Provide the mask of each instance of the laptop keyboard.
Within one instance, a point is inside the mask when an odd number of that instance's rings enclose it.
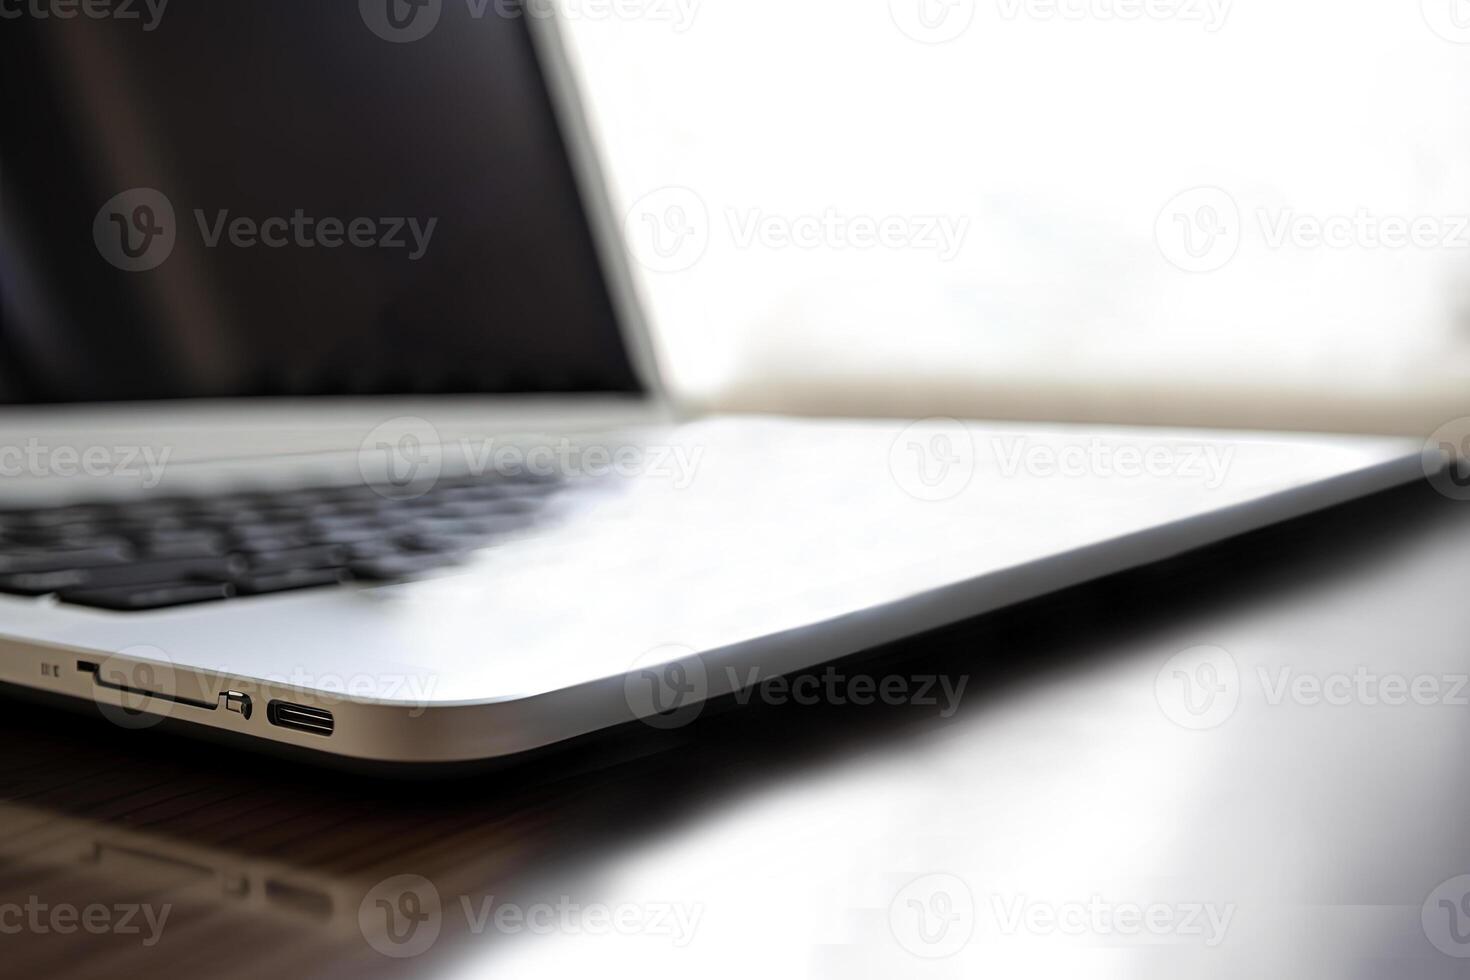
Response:
[[[524,532],[545,515],[546,505],[562,483],[495,477],[440,480],[430,492],[412,499],[395,499],[390,489],[362,485],[91,504],[0,512],[0,593],[31,597],[54,595],[63,603],[117,611],[139,611],[336,585],[350,581],[382,583],[410,578],[448,566],[510,534]]]

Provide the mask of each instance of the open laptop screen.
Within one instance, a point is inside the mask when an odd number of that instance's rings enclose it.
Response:
[[[507,0],[145,0],[75,4],[0,2],[0,404],[210,397],[464,393],[637,392],[640,387],[622,339],[522,9]]]

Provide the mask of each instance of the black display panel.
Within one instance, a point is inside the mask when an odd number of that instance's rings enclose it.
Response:
[[[522,8],[506,0],[145,0],[64,3],[0,1],[0,404],[218,397],[467,393],[633,393],[641,389],[622,338]]]

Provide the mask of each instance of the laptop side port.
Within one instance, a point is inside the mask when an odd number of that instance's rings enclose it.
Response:
[[[251,718],[253,710],[253,701],[249,695],[233,691],[226,691],[219,695],[218,704],[227,711],[239,714],[247,721]]]
[[[272,699],[267,706],[267,720],[274,726],[325,736],[332,736],[334,729],[334,718],[331,712],[321,709]]]

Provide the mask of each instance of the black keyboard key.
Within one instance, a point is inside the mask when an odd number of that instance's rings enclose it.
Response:
[[[309,516],[331,516],[350,517],[354,516],[371,517],[378,515],[389,509],[390,504],[377,496],[367,499],[344,499],[326,502],[308,511]]]
[[[493,500],[512,494],[525,492],[523,488],[510,485],[491,483],[483,483],[443,489],[432,494],[436,498],[458,502],[468,502]]]
[[[247,509],[216,512],[207,512],[189,515],[188,519],[191,525],[210,528],[233,533],[249,533],[249,529],[295,523],[299,523],[299,517],[291,512],[277,512]]]
[[[132,555],[129,549],[117,544],[76,549],[20,550],[0,554],[0,574],[58,571],[80,568],[100,567],[124,563],[130,560]]]
[[[516,497],[480,500],[446,501],[435,510],[435,515],[447,518],[458,518],[475,519],[503,515],[529,513],[543,509],[544,501]]]
[[[314,532],[345,530],[356,530],[366,528],[380,528],[400,522],[404,519],[412,519],[412,515],[397,515],[374,512],[358,514],[336,514],[316,515],[304,523],[307,530]]]
[[[225,555],[227,551],[223,537],[216,532],[202,531],[189,531],[164,532],[135,539],[144,555],[152,559],[217,557]]]
[[[259,595],[341,584],[346,576],[342,568],[309,568],[263,574],[244,573],[236,577],[231,581],[239,595]]]
[[[13,529],[10,536],[17,540],[34,542],[41,544],[55,544],[72,540],[95,538],[110,534],[110,526],[93,522],[65,524],[48,524]]]
[[[194,539],[151,544],[143,550],[149,559],[173,559],[223,557],[227,556],[227,550],[220,541],[206,539]]]
[[[109,589],[188,580],[225,581],[245,568],[244,560],[236,556],[135,561],[130,563],[92,568],[67,570],[56,573],[55,586],[51,591],[64,591],[68,589]]]
[[[111,515],[111,511],[103,505],[80,505],[55,508],[47,508],[23,513],[17,522],[22,526],[35,529],[55,527],[70,524],[91,523]]]
[[[7,575],[0,575],[0,593],[31,597],[43,596],[56,592],[58,588],[80,585],[85,581],[85,573],[78,571],[62,571],[56,572],[22,573]]]
[[[403,529],[408,533],[450,536],[461,536],[467,539],[480,539],[498,536],[525,529],[533,524],[534,520],[528,515],[501,515],[497,516],[474,518],[428,518],[417,520]]]
[[[174,502],[174,510],[182,514],[195,515],[206,513],[218,513],[225,514],[250,510],[269,500],[269,496],[256,492],[236,492],[204,497],[186,498]]]
[[[306,536],[312,544],[336,545],[342,546],[359,544],[382,540],[392,535],[393,531],[392,527],[379,524],[362,525],[342,524],[321,524],[314,527]]]
[[[44,552],[55,553],[73,553],[106,549],[118,550],[125,553],[132,553],[133,544],[126,538],[119,535],[97,531],[73,536],[55,536],[41,539],[30,538],[19,541],[4,551],[11,553],[22,553],[39,554]]]
[[[413,552],[431,554],[453,554],[475,549],[483,545],[483,539],[467,540],[461,536],[456,536],[415,533],[399,538],[401,545]]]
[[[387,582],[414,578],[453,565],[459,561],[461,556],[441,553],[429,553],[354,560],[347,566],[353,578],[364,581]]]
[[[127,531],[131,539],[141,544],[158,544],[198,540],[223,541],[224,535],[217,530],[201,526],[183,526],[149,525]]]
[[[117,611],[140,611],[167,608],[226,599],[235,594],[234,587],[227,583],[172,582],[101,589],[85,589],[65,590],[59,595],[63,601],[72,604]]]
[[[298,520],[276,521],[249,524],[241,524],[225,528],[224,531],[233,542],[243,543],[265,539],[274,540],[302,536],[309,528],[308,523]]]
[[[346,544],[341,546],[349,562],[356,560],[402,556],[411,552],[392,540],[381,539]]]
[[[106,525],[111,532],[126,537],[144,537],[177,532],[198,532],[208,530],[198,525],[188,522],[186,518],[178,516],[167,516],[144,519],[130,517]]]
[[[276,553],[309,547],[321,543],[313,540],[311,536],[302,534],[288,537],[250,539],[243,541],[236,541],[229,545],[230,551],[247,556]]]
[[[417,522],[396,540],[414,550],[438,552],[451,552],[485,547],[494,540],[512,533],[526,530],[533,522],[523,517],[511,518],[494,518],[478,520],[434,520]]]
[[[255,553],[249,556],[249,568],[254,573],[266,573],[329,567],[339,567],[344,563],[345,554],[340,548],[333,546],[311,546],[280,551]]]
[[[148,521],[179,519],[186,517],[195,502],[184,498],[167,498],[165,499],[151,499],[119,505],[115,511],[114,517],[119,520]]]

